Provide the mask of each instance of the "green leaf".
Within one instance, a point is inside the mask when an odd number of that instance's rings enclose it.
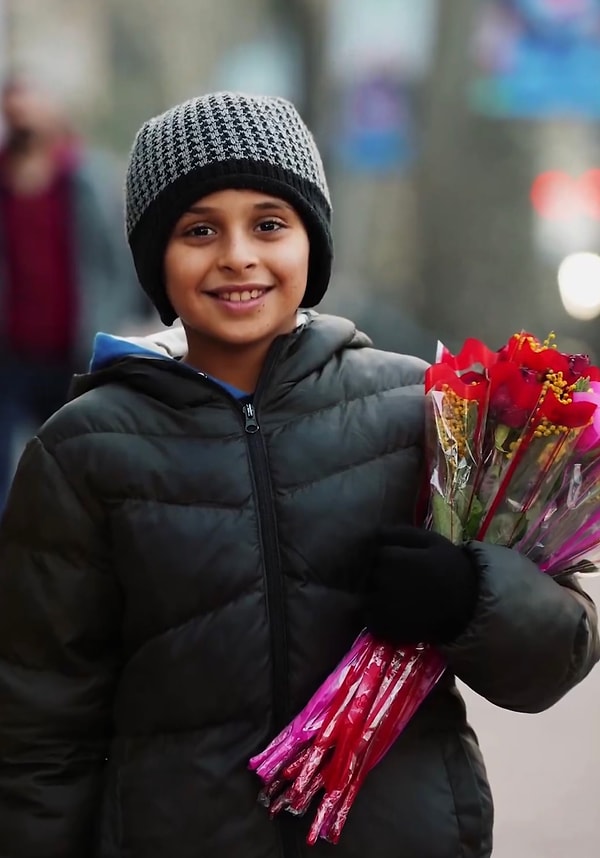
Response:
[[[459,489],[454,494],[452,505],[454,511],[461,523],[464,523],[467,516],[469,501],[469,493]]]
[[[510,433],[510,427],[503,424],[500,424],[496,427],[494,436],[495,444],[496,448],[501,451],[504,451],[504,445]]]
[[[468,519],[465,526],[465,537],[468,539],[476,539],[482,520],[484,509],[483,505],[477,496],[473,495],[472,499]]]
[[[432,520],[433,530],[445,536],[449,539],[456,543],[461,543],[463,533],[462,524],[457,514],[441,495],[434,493],[432,500]]]

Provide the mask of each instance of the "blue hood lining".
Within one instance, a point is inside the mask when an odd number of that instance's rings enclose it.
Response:
[[[149,356],[158,359],[172,359],[154,350],[143,347],[127,339],[100,332],[95,335],[92,356],[89,365],[89,371],[93,372],[107,367],[122,358],[130,356],[141,355]]]
[[[108,367],[122,358],[140,356],[151,357],[158,360],[172,361],[177,359],[153,349],[142,346],[127,339],[106,333],[100,332],[95,335],[92,357],[89,366],[89,371],[94,372]],[[246,399],[251,398],[249,394],[216,378],[204,374],[209,379],[218,384],[230,395],[237,399]]]

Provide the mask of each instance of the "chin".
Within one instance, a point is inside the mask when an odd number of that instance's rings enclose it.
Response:
[[[269,329],[247,331],[218,328],[208,328],[204,325],[188,322],[184,325],[198,338],[204,340],[222,344],[226,346],[239,347],[251,346],[262,341],[266,338],[274,336]]]
[[[249,348],[262,342],[274,336],[270,332],[266,332],[260,335],[248,336],[228,336],[226,335],[214,337],[216,339],[232,348]]]

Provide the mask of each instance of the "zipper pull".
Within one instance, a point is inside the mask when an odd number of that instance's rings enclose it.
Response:
[[[244,425],[244,429],[248,434],[253,434],[259,431],[259,425],[256,418],[256,413],[251,403],[246,403],[242,409],[245,421]]]

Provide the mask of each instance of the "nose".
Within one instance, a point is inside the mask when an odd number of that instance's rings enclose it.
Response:
[[[224,237],[219,262],[220,268],[233,272],[241,272],[249,270],[253,268],[258,264],[258,260],[255,246],[250,237],[242,233],[236,232]]]

